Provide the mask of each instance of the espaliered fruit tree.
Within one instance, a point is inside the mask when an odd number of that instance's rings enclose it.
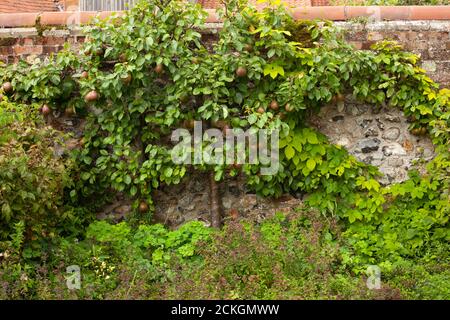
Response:
[[[220,14],[224,24],[211,48],[202,38],[201,32],[206,31],[206,13],[197,5],[181,1],[151,1],[140,1],[129,13],[99,21],[85,28],[86,40],[77,54],[68,47],[46,61],[29,64],[25,61],[1,69],[2,93],[11,103],[34,103],[47,120],[61,113],[86,119],[82,138],[72,155],[79,169],[75,177],[76,185],[69,191],[71,203],[94,204],[111,194],[121,193],[134,200],[135,213],[142,219],[148,219],[153,209],[152,191],[164,185],[181,183],[191,169],[210,172],[212,219],[213,226],[220,226],[220,202],[216,183],[228,176],[245,175],[249,187],[262,196],[273,197],[292,192],[308,192],[307,204],[318,208],[324,213],[338,216],[346,227],[345,235],[353,241],[358,263],[373,261],[374,252],[384,258],[400,255],[414,255],[426,245],[425,239],[448,240],[449,192],[449,147],[450,92],[438,88],[417,65],[418,56],[404,52],[394,42],[381,42],[368,51],[359,51],[346,44],[341,33],[329,22],[295,21],[285,7],[273,6],[259,11],[234,1],[228,2]],[[383,188],[376,179],[379,174],[377,169],[359,162],[342,148],[329,144],[326,137],[306,125],[306,118],[327,103],[341,101],[346,93],[374,105],[384,104],[403,110],[406,116],[415,117],[410,129],[424,128],[436,145],[437,157],[427,165],[428,175],[413,174],[407,182]],[[280,170],[274,175],[260,175],[261,164],[230,165],[176,165],[171,161],[169,137],[174,129],[182,127],[193,129],[193,120],[202,121],[206,127],[267,129],[280,131]],[[429,219],[414,219],[418,212]]]

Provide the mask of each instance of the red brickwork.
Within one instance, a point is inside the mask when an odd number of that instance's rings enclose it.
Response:
[[[38,12],[57,11],[57,3],[60,1],[50,0],[0,0],[0,13],[24,12]]]

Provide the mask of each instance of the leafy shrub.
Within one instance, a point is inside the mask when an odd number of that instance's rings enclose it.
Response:
[[[176,230],[170,231],[160,224],[150,225],[140,225],[133,233],[130,226],[124,222],[114,225],[102,221],[91,224],[87,231],[86,238],[105,248],[110,248],[114,256],[123,257],[122,261],[130,261],[134,256],[128,257],[128,253],[132,253],[135,257],[140,256],[148,260],[152,265],[165,265],[174,254],[182,258],[193,258],[196,254],[196,243],[207,240],[209,236],[210,230],[205,227],[202,222],[195,221],[184,224]]]
[[[364,284],[359,277],[353,275],[340,268],[340,259],[339,248],[341,241],[336,221],[323,219],[317,211],[300,211],[286,216],[282,214],[265,221],[259,226],[246,222],[231,222],[220,232],[214,235],[212,244],[203,248],[200,252],[204,262],[196,264],[171,264],[178,271],[170,281],[161,285],[162,298],[193,299],[318,299],[369,298],[372,294],[364,289]]]
[[[448,300],[450,297],[450,288],[449,247],[448,243],[434,248],[426,253],[423,258],[401,262],[389,271],[383,274],[383,281],[387,281],[391,286],[399,289],[403,297],[407,299],[437,299]]]
[[[434,249],[418,264],[404,260],[388,272],[382,272],[382,290],[367,290],[364,278],[349,271],[342,262],[341,250],[348,245],[341,235],[339,224],[333,219],[325,219],[316,211],[300,210],[296,213],[279,214],[259,225],[245,221],[232,221],[221,231],[215,231],[205,227],[200,222],[191,222],[176,230],[170,231],[160,225],[143,225],[135,230],[125,223],[114,225],[104,222],[97,222],[89,226],[87,240],[77,241],[69,238],[56,241],[52,250],[46,252],[38,264],[31,264],[24,261],[19,252],[23,242],[25,229],[22,221],[15,225],[11,241],[0,243],[0,297],[4,299],[18,298],[35,299],[197,299],[397,299],[401,298],[448,299],[448,247]],[[80,290],[68,290],[66,286],[66,266],[75,264],[81,267],[82,281]],[[435,254],[441,255],[437,262]]]
[[[59,133],[49,127],[42,127],[26,119],[22,121],[13,121],[0,128],[0,135],[4,140],[0,145],[0,206],[1,210],[0,219],[0,239],[7,239],[15,223],[23,220],[26,231],[26,241],[35,240],[42,238],[54,237],[57,232],[57,228],[66,222],[69,218],[62,209],[64,194],[64,189],[72,184],[70,177],[71,161],[57,156],[55,149],[56,145],[62,141]]]
[[[110,298],[123,299],[133,297],[143,299],[155,292],[155,284],[175,272],[167,268],[172,259],[179,259],[185,263],[200,259],[198,244],[208,242],[211,231],[200,222],[190,222],[173,231],[168,230],[161,225],[142,225],[134,229],[124,222],[114,225],[101,221],[93,223],[88,227],[85,240],[79,241],[73,238],[56,238],[50,248],[41,248],[41,261],[34,262],[24,259],[21,253],[25,235],[25,224],[21,221],[15,225],[11,241],[0,242],[0,290],[0,298],[35,298],[39,299],[70,298],[99,299]],[[66,266],[79,265],[82,275],[82,286],[80,290],[70,291],[66,285]]]

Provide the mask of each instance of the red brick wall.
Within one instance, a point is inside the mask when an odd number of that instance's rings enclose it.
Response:
[[[34,35],[26,35],[19,37],[1,37],[0,33],[0,61],[8,63],[16,62],[20,59],[26,59],[30,56],[36,56],[43,57],[57,52],[61,50],[66,42],[70,43],[75,50],[84,40],[84,36],[75,36],[71,35],[67,32],[59,32],[55,31],[56,35],[42,37]]]
[[[372,43],[385,39],[394,39],[404,45],[405,49],[421,55],[422,66],[433,79],[446,87],[450,87],[450,6],[412,7],[376,7],[378,11],[374,14],[373,7],[310,7],[296,8],[293,12],[295,19],[329,19],[337,21],[343,21],[362,16],[366,16],[369,23],[335,22],[347,31],[346,39],[358,49],[369,49]],[[32,55],[44,56],[60,50],[65,42],[71,43],[75,51],[84,38],[79,32],[66,27],[73,12],[51,12],[39,15],[34,13],[22,14],[0,14],[0,60],[9,63],[17,61],[21,58],[26,58]],[[37,18],[48,27],[56,26],[58,30],[45,31],[41,38],[33,27]],[[208,10],[209,16],[207,21],[219,28],[219,21],[214,10]],[[98,13],[87,12],[79,14],[79,22],[86,23]],[[204,32],[205,41],[212,42],[216,39],[214,33]],[[111,13],[103,12],[98,14],[103,18]]]
[[[282,0],[283,3],[287,6],[297,7],[298,6],[309,6],[313,5],[311,1],[324,1],[328,2],[328,0]],[[220,7],[223,6],[222,1],[223,0],[200,0],[197,2],[201,4],[203,8],[210,9],[215,9]],[[249,2],[258,7],[259,7],[263,6],[255,0],[250,0]]]
[[[427,70],[429,76],[446,87],[450,87],[450,21],[380,21],[366,24],[358,24],[346,22],[336,22],[346,31],[346,38],[356,49],[369,49],[372,44],[383,39],[393,39],[398,41],[408,50],[421,55],[422,67]],[[11,36],[11,29],[0,29],[0,60],[10,64],[22,58],[26,59],[30,55],[44,56],[62,49],[65,42],[70,42],[75,51],[85,38],[78,32],[65,30],[51,30],[49,35],[42,37],[37,36],[35,31],[23,31]],[[211,34],[204,35],[206,41],[215,41],[215,35]]]
[[[347,31],[346,38],[356,49],[370,49],[370,46],[376,42],[384,39],[395,40],[402,44],[405,50],[416,53],[421,56],[422,66],[427,71],[428,75],[443,86],[450,88],[450,20],[441,22],[435,21],[382,21],[365,24],[367,25],[338,22]]]
[[[329,0],[311,0],[311,4],[314,6],[328,6],[330,5]]]
[[[21,12],[36,12],[53,11],[57,11],[56,2],[58,1],[50,0],[0,0],[0,13]]]

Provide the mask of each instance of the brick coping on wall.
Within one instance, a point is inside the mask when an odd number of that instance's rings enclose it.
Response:
[[[325,19],[337,21],[343,21],[353,19],[359,17],[367,17],[377,21],[388,20],[450,20],[450,6],[333,6],[311,7],[297,7],[292,9],[293,15],[296,19]],[[114,12],[54,12],[32,13],[8,13],[0,14],[0,28],[30,27],[34,26],[39,17],[41,25],[54,26],[64,26],[78,24],[86,24],[95,16],[102,18],[110,16]],[[206,9],[209,15],[207,19],[207,23],[215,23],[220,22],[214,9]]]
[[[345,29],[347,28],[356,31],[360,31],[364,30],[369,31],[412,31],[416,32],[431,31],[443,32],[450,31],[450,20],[406,20],[384,21],[374,21],[366,23],[360,23],[349,21],[336,21],[336,25]],[[0,39],[5,38],[20,38],[35,37],[39,35],[37,29],[33,27],[16,27],[14,28],[0,28]],[[78,26],[78,27],[63,29],[57,29],[53,28],[44,31],[42,35],[45,37],[49,37],[58,38],[84,36],[82,28]],[[222,28],[222,23],[207,23],[204,30],[200,30],[201,33],[208,34],[216,34]]]

